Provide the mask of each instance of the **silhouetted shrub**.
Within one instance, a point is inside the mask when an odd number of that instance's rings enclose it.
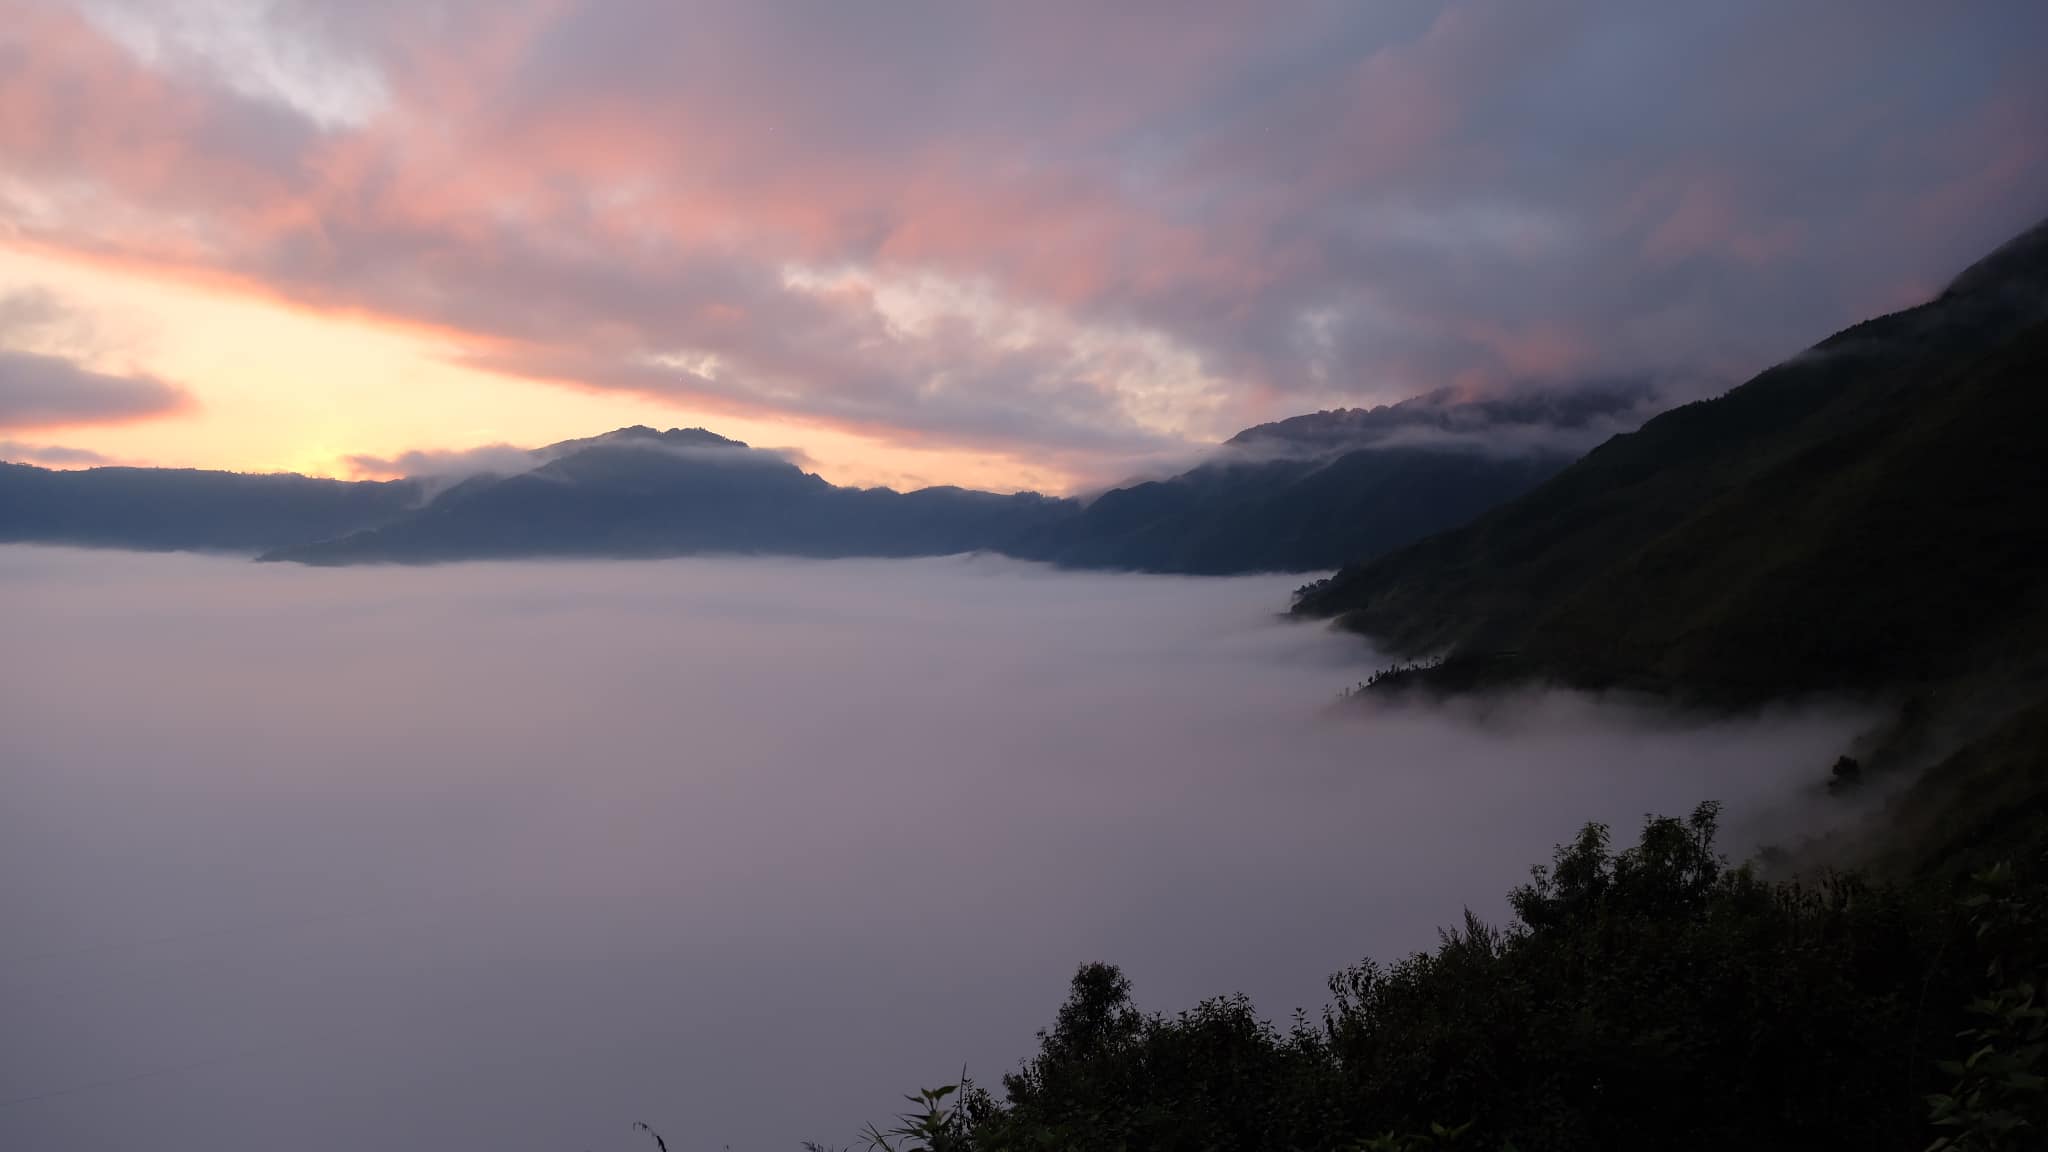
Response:
[[[1832,875],[1810,884],[1766,881],[1714,853],[1717,809],[1707,804],[1686,819],[1650,818],[1634,846],[1614,852],[1606,827],[1591,824],[1510,895],[1515,921],[1496,928],[1468,914],[1434,949],[1387,965],[1366,961],[1331,978],[1332,1001],[1319,1024],[1298,1016],[1284,1031],[1258,1016],[1243,996],[1216,998],[1171,1018],[1138,1010],[1124,974],[1108,964],[1084,965],[1035,1054],[1004,1081],[1001,1098],[967,1084],[949,1110],[932,1096],[894,1132],[934,1149],[1519,1149],[1924,1149],[1941,1123],[1953,1150],[2018,1148],[2041,1134],[2043,1018],[2037,1002],[2043,918],[2040,879],[2000,873],[1998,894],[1961,905],[1950,895]]]

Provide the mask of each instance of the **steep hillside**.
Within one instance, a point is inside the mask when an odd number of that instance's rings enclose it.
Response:
[[[2004,246],[1927,304],[1853,327],[1719,398],[1679,408],[1601,446],[1545,484],[1467,525],[1358,566],[1304,591],[1297,613],[1335,617],[1403,653],[1499,654],[1493,668],[1587,685],[1641,685],[1737,704],[1808,690],[1889,688],[1936,681],[1993,662],[2014,675],[2038,674],[2048,593],[2048,476],[2039,430],[2048,424],[2048,225]]]

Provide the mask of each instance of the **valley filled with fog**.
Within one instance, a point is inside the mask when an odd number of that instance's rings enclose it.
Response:
[[[0,1119],[0,1147],[609,1149],[649,1146],[629,1125],[649,1121],[677,1148],[791,1149],[804,1138],[842,1144],[911,1089],[969,1072],[990,1085],[1029,1051],[1081,961],[1123,964],[1144,1007],[1170,1011],[1240,990],[1275,1020],[1323,1005],[1323,978],[1345,963],[1423,948],[1466,907],[1503,920],[1505,891],[1588,818],[1611,821],[1625,840],[1644,814],[1725,801],[1725,845],[1741,852],[1806,821],[1814,789],[1859,718],[1824,708],[1708,723],[1653,717],[1614,703],[1554,695],[1458,709],[1369,709],[1335,698],[1377,663],[1360,638],[1279,618],[1299,577],[1204,579],[1070,573],[981,556],[905,561],[696,560],[316,569],[221,558],[2,547],[0,559]]]

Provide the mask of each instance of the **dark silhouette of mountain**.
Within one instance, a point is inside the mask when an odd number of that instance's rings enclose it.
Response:
[[[1176,477],[1115,489],[1090,502],[939,487],[910,492],[837,487],[781,457],[701,429],[628,428],[516,454],[513,468],[461,476],[428,476],[385,484],[128,468],[59,472],[14,466],[0,482],[0,538],[148,547],[238,549],[304,563],[420,562],[520,556],[651,556],[744,553],[829,557],[930,555],[984,549],[1071,566],[1210,574],[1328,570],[1461,523],[1563,469],[1586,442],[1633,423],[1647,393],[1635,387],[1603,387],[1478,401],[1440,393],[1381,408],[1318,413],[1245,430],[1202,464]]]
[[[155,550],[253,551],[325,539],[395,520],[420,500],[421,488],[415,481],[345,482],[289,474],[259,475],[203,470],[108,467],[63,471],[0,462],[0,541],[57,543]]]
[[[1211,460],[1177,477],[1114,490],[1089,503],[935,488],[906,493],[838,488],[779,457],[698,429],[661,431],[638,427],[537,450],[531,472],[466,480],[403,519],[348,537],[276,550],[269,558],[328,564],[540,555],[665,555],[730,552],[823,556],[898,556],[986,549],[1065,565],[1195,573],[1328,569],[1457,524],[1553,474],[1572,458],[1551,421],[1564,406],[1577,413],[1567,433],[1580,434],[1640,401],[1641,390],[1613,390],[1486,409],[1439,395],[1365,413],[1335,412],[1247,430]],[[1511,437],[1506,455],[1481,449]]]
[[[263,558],[325,564],[558,555],[591,556],[662,556],[701,553],[758,553],[823,557],[930,555],[993,548],[1043,523],[1074,513],[1074,503],[1033,494],[1000,495],[943,487],[909,492],[837,487],[778,456],[700,429],[632,428],[538,450],[545,463],[515,475],[483,475],[460,482],[423,507],[387,525],[328,541],[278,549]]]
[[[1470,452],[1428,448],[1374,448],[1318,459],[1233,458],[1231,453],[1170,479],[1138,484],[1104,493],[1080,512],[1015,542],[1009,549],[1021,556],[1072,566],[1202,574],[1328,570],[1457,525],[1546,479],[1570,462],[1569,454],[1546,452],[1496,458]]]
[[[1230,439],[1212,459],[1176,477],[1109,490],[1076,516],[1056,523],[1011,546],[1017,554],[1067,565],[1205,574],[1323,570],[1370,557],[1460,524],[1556,474],[1592,444],[1640,423],[1652,394],[1638,384],[1599,384],[1570,389],[1540,389],[1506,397],[1463,399],[1445,390],[1378,408],[1324,411],[1249,428]]]
[[[2048,224],[1995,251],[1928,303],[1854,326],[1718,398],[1680,407],[1602,445],[1543,485],[1461,527],[1350,568],[1300,594],[1297,613],[1338,618],[1405,656],[1449,652],[1445,673],[1484,668],[1482,679],[1540,676],[1588,686],[1637,685],[1736,704],[1814,690],[1873,690],[1938,682],[1968,669],[2038,677],[2048,637],[2048,474],[2040,433],[2048,424]]]

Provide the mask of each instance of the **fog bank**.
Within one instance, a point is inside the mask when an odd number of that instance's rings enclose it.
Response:
[[[1505,891],[1587,819],[1611,820],[1625,838],[1645,813],[1725,800],[1731,849],[1746,847],[1824,772],[1855,719],[1821,712],[1679,727],[1573,697],[1536,699],[1504,712],[1371,712],[1332,703],[1376,663],[1356,639],[1277,618],[1298,578],[1194,579],[1067,573],[987,558],[826,562],[719,560],[322,569],[206,558],[0,547],[0,1148],[581,1150],[651,1147],[628,1126],[646,1119],[679,1148],[792,1149],[801,1138],[842,1144],[910,1089],[970,1070],[989,1083],[1027,1054],[1080,961],[1123,963],[1144,1006],[1171,1010],[1240,989],[1272,1017],[1321,1006],[1328,972],[1424,946],[1467,905],[1500,920]]]

